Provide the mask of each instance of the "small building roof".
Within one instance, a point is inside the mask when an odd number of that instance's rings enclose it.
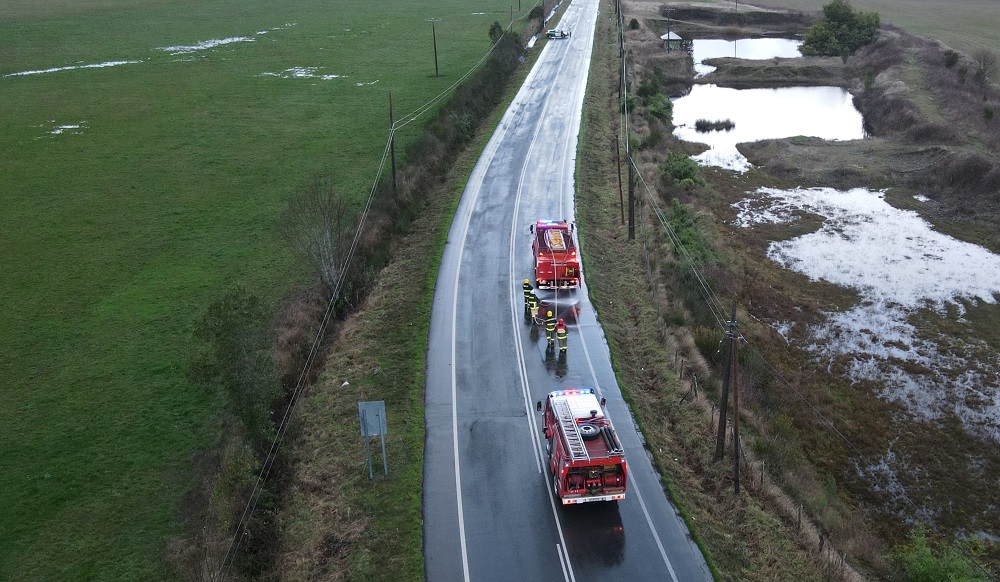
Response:
[[[672,31],[660,36],[661,40],[683,40],[682,37],[681,37]]]

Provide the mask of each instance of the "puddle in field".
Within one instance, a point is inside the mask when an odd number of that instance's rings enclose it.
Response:
[[[963,302],[995,304],[1000,294],[1000,257],[983,248],[934,231],[916,212],[897,209],[885,202],[883,193],[859,189],[840,191],[828,188],[784,190],[762,188],[735,205],[738,210],[736,226],[750,228],[757,224],[793,222],[802,212],[818,215],[824,219],[820,230],[787,240],[771,242],[766,253],[770,259],[815,281],[821,280],[857,291],[860,303],[846,311],[827,312],[827,322],[806,331],[807,350],[831,359],[837,356],[848,356],[847,372],[852,382],[869,381],[879,384],[882,397],[903,403],[920,418],[931,420],[954,413],[971,432],[1000,441],[1000,357],[981,341],[946,335],[934,335],[923,330],[918,321],[946,320],[952,325],[966,324]],[[794,325],[780,322],[774,327],[790,338]]]
[[[168,52],[172,55],[186,54],[209,49],[234,43],[245,42],[254,42],[256,39],[252,37],[242,36],[240,37],[231,37],[219,39],[212,39],[198,42],[192,45],[182,45],[163,47],[157,47],[157,50]]]
[[[713,85],[694,85],[690,93],[673,101],[673,122],[676,127],[674,134],[682,140],[707,144],[710,149],[693,158],[701,165],[716,166],[740,172],[746,171],[752,166],[736,147],[737,143],[790,137],[800,135],[832,140],[860,139],[864,137],[862,115],[855,109],[850,93],[840,87],[798,87],[739,89],[726,88]],[[729,120],[735,125],[730,131],[698,132],[694,126],[698,120],[720,121]]]
[[[234,43],[253,42],[257,40],[252,36],[238,36],[201,41],[191,45],[180,45],[164,47],[157,47],[158,50],[170,53],[172,55],[181,55],[210,49]],[[286,29],[296,25],[298,23],[287,23],[280,26],[259,31],[253,36],[259,36],[267,34],[270,32]]]
[[[24,76],[49,73],[71,70],[82,69],[104,68],[124,65],[129,64],[134,64],[144,62],[140,60],[123,60],[121,61],[113,61],[91,64],[76,65],[52,68],[41,70],[35,70],[18,72],[2,75],[3,78],[9,77]]]
[[[228,38],[207,40],[190,45],[183,45],[164,47],[157,47],[157,50],[167,52],[173,55],[189,55],[196,52],[238,42],[255,42],[255,37],[230,37]],[[6,74],[0,76],[2,78],[34,75],[80,69],[104,68],[141,63],[145,60],[121,60],[90,64],[81,64],[37,70],[24,71]],[[271,32],[286,29],[297,24],[295,23],[285,23],[287,24],[257,32],[256,36],[263,35]],[[193,60],[185,57],[185,59],[175,59],[175,62]]]
[[[317,74],[321,67],[293,67],[280,72],[264,72],[258,76],[273,76],[285,79],[296,78],[306,78],[328,80],[339,78],[346,78],[346,75],[328,74]]]
[[[53,119],[43,124],[34,127],[45,128],[46,135],[82,135],[87,128],[87,123],[84,119],[76,123],[60,123]],[[39,136],[34,139],[41,139],[47,136]]]
[[[86,121],[82,121],[75,124],[69,124],[59,125],[50,130],[48,133],[52,135],[58,135],[66,133],[76,135],[81,135],[86,125]]]

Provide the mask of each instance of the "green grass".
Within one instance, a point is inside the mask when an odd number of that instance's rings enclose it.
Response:
[[[915,34],[938,39],[956,49],[972,54],[978,49],[987,49],[995,52],[1000,44],[1000,29],[996,25],[997,6],[994,0],[954,0],[944,4],[931,0],[852,0],[852,5],[858,10],[879,12],[882,23],[895,25]],[[819,12],[830,0],[767,0],[761,5],[812,12]]]
[[[310,580],[322,576],[355,580],[422,580],[424,573],[421,512],[421,485],[423,476],[425,359],[431,307],[440,259],[454,213],[476,161],[538,56],[542,45],[538,43],[514,75],[500,103],[478,130],[474,139],[455,161],[442,184],[423,194],[427,202],[409,233],[394,250],[391,262],[381,273],[363,308],[340,326],[322,376],[301,401],[302,438],[290,444],[290,455],[297,459],[291,497],[282,512],[285,580]],[[358,400],[385,400],[390,423],[386,439],[390,478],[369,481],[356,426],[341,421],[356,414]],[[386,341],[385,330],[392,330],[392,341]],[[379,453],[374,454],[376,464],[381,462]]]
[[[315,173],[329,173],[339,186],[361,197],[370,186],[387,134],[389,89],[398,115],[414,110],[457,80],[489,48],[488,23],[509,19],[509,5],[492,0],[396,1],[391,3],[291,1],[279,5],[261,0],[131,1],[76,2],[45,0],[0,6],[0,74],[117,60],[144,61],[116,67],[0,78],[4,104],[0,114],[0,248],[5,249],[0,286],[0,508],[0,580],[163,579],[163,545],[178,532],[177,517],[183,493],[194,486],[193,454],[215,442],[212,420],[221,401],[185,380],[193,323],[212,298],[237,281],[274,302],[305,276],[274,235],[275,218],[286,196]],[[155,48],[235,36],[255,38],[180,57]],[[259,75],[295,67],[322,67],[317,73],[346,75],[337,79],[285,79]],[[436,17],[440,77],[435,78],[429,23]],[[398,137],[399,152],[418,133],[419,121]],[[48,133],[58,125],[82,124],[78,132]]]

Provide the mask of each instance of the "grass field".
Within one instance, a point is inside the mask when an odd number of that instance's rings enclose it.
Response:
[[[980,49],[995,51],[1000,47],[1000,8],[995,0],[953,0],[945,3],[934,0],[852,0],[851,4],[859,10],[879,12],[882,23],[895,25],[917,35],[935,38],[956,49],[971,54]],[[766,6],[818,12],[830,0],[764,0],[761,5]]]
[[[231,284],[242,283],[274,302],[306,275],[274,236],[275,218],[286,196],[316,173],[330,174],[339,186],[360,196],[370,185],[388,131],[388,92],[392,90],[397,117],[418,107],[456,81],[489,49],[488,24],[509,19],[509,4],[493,0],[391,1],[391,5],[351,1],[290,0],[279,5],[261,0],[69,1],[8,2],[0,6],[0,175],[0,248],[6,249],[0,286],[0,508],[0,580],[164,579],[162,556],[165,540],[177,531],[178,502],[194,482],[193,454],[214,442],[213,422],[219,399],[190,384],[183,375],[190,357],[192,325],[206,304]],[[429,18],[435,18],[440,77],[435,77]],[[403,145],[417,133],[419,122],[397,139]],[[78,68],[114,61],[136,61],[114,67]],[[209,40],[240,40],[205,46]]]

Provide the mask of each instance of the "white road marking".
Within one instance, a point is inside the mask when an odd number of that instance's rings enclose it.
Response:
[[[556,549],[564,575],[564,579],[568,579],[567,574],[568,554],[564,556],[564,549],[560,544],[556,544]]]
[[[451,330],[451,388],[452,410],[453,449],[457,508],[464,581],[470,582],[469,564],[463,510],[458,433],[457,374],[457,312],[460,276],[465,245],[473,211],[481,189],[482,177],[480,176],[477,182],[470,179],[467,187],[472,187],[471,198],[468,204],[468,210],[459,240],[459,247],[454,282]],[[482,167],[487,168],[495,155],[498,145],[503,139],[511,124],[501,122],[501,130],[487,145],[488,154],[484,153],[489,161]]]
[[[466,188],[471,188],[468,209],[461,235],[457,237],[459,245],[454,281],[451,330],[451,388],[452,410],[453,450],[456,491],[456,499],[464,582],[470,582],[468,551],[465,531],[458,436],[457,374],[457,312],[460,276],[466,240],[472,215],[482,186],[482,174],[475,179],[471,176]],[[484,172],[490,166],[498,148],[510,128],[514,125],[511,118],[520,113],[522,108],[516,96],[511,106],[501,120],[500,127],[501,131],[493,137],[487,145],[482,156],[473,171],[476,176],[476,168],[482,167]],[[533,68],[526,79],[525,86],[533,79],[538,69]],[[523,364],[523,353],[518,357]],[[560,527],[560,539],[564,542]],[[522,381],[526,381],[526,370]],[[528,417],[533,419],[529,409]]]
[[[655,541],[664,562],[673,581],[678,582],[676,575],[658,534],[655,528],[651,517],[645,504],[636,481],[632,479],[629,488],[635,495],[640,505],[651,533]],[[600,386],[594,369],[591,360],[584,336],[581,332],[580,338],[591,373],[594,385],[599,395],[603,396],[603,392]]]
[[[515,351],[521,376],[522,392],[525,401],[529,425],[530,436],[536,453],[536,459],[550,501],[550,505],[560,541],[565,547],[565,538],[554,500],[553,492],[548,483],[547,473],[542,470],[543,458],[537,422],[531,409],[531,398],[526,369],[526,362],[521,341],[523,332],[517,323],[518,317],[515,296],[515,289],[510,289],[511,319],[515,334]],[[524,180],[530,158],[536,143],[536,139],[544,121],[548,103],[548,99],[544,103],[519,176],[510,234],[509,255],[509,274],[511,282],[519,280],[514,278],[515,249],[519,216],[520,202],[523,191]],[[559,552],[565,580],[575,582],[575,576],[567,553],[564,560],[563,552]],[[557,543],[557,552],[561,546]]]
[[[455,279],[455,289],[453,299],[451,331],[452,335],[451,350],[451,381],[453,444],[454,464],[458,518],[463,571],[465,582],[470,582],[470,578],[463,509],[458,434],[457,383],[457,349],[456,345],[457,327],[458,282],[465,245],[465,236],[462,236],[459,249]],[[471,211],[463,228],[466,234],[471,220]],[[478,196],[479,188],[478,185],[475,190],[476,197]]]

